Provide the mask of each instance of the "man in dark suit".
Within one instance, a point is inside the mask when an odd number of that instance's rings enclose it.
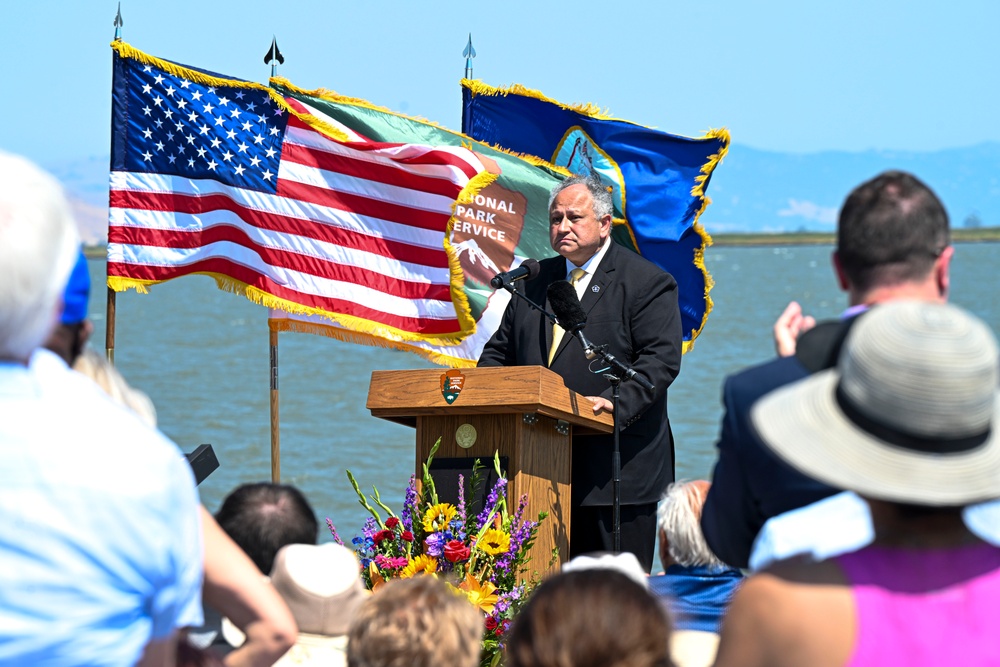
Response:
[[[555,281],[571,279],[587,315],[586,336],[595,344],[607,344],[609,352],[641,373],[655,386],[652,393],[632,381],[621,384],[618,421],[621,426],[621,550],[634,553],[649,572],[654,557],[657,500],[673,478],[673,444],[667,412],[667,389],[679,372],[682,349],[682,333],[676,282],[670,274],[611,240],[612,204],[610,192],[596,179],[576,176],[555,187],[550,203],[550,243],[560,256],[540,261],[540,276],[522,285],[528,299],[547,306],[547,287]],[[487,344],[479,360],[479,366],[542,365],[561,375],[567,387],[592,400],[595,414],[612,409],[612,387],[606,378],[589,370],[602,365],[586,359],[581,346],[520,299],[512,298],[498,329]],[[612,435],[573,438],[571,555],[612,549]]]
[[[836,363],[842,341],[855,318],[869,307],[892,300],[905,299],[944,302],[947,298],[952,251],[947,215],[941,202],[927,186],[908,173],[889,171],[857,187],[846,199],[838,219],[837,246],[832,258],[839,286],[847,292],[850,306],[838,321],[823,323],[803,333],[795,344],[795,327],[803,321],[797,308],[786,310],[775,330],[779,353],[791,354],[728,376],[723,387],[724,414],[718,446],[719,456],[700,522],[708,544],[720,559],[732,566],[746,568],[756,536],[767,519],[814,502],[840,491],[801,474],[771,454],[752,431],[749,420],[750,408],[762,395]]]

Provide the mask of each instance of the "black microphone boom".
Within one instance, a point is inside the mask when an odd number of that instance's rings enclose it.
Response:
[[[531,280],[538,276],[540,271],[540,266],[537,260],[531,258],[527,258],[516,268],[506,272],[499,273],[491,279],[490,284],[493,288],[498,289],[510,284],[518,280]]]

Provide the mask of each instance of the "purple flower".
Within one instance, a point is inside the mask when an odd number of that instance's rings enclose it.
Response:
[[[413,527],[413,514],[416,509],[417,503],[416,480],[415,475],[411,475],[408,486],[406,490],[404,501],[401,513],[401,517],[403,526],[406,530],[412,531]]]
[[[328,516],[326,519],[327,526],[331,533],[335,543],[342,546],[344,544],[336,530],[334,525],[331,519]]]
[[[464,480],[464,476],[460,473],[458,476],[458,494],[457,519],[462,527],[466,522],[466,510]]]
[[[373,517],[367,517],[365,522],[363,526],[362,532],[366,537],[370,538],[374,536],[374,534],[380,530]]]
[[[436,558],[441,556],[443,552],[443,548],[445,540],[445,536],[441,533],[431,533],[425,537],[426,554]]]
[[[481,512],[477,517],[477,531],[482,529],[489,518],[490,513],[497,507],[500,495],[505,489],[507,482],[506,478],[499,478],[494,486],[489,493],[486,501]]]

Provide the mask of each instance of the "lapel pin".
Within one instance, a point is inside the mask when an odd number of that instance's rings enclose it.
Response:
[[[594,293],[598,293],[600,290],[600,286],[596,285],[595,285],[591,288]]]

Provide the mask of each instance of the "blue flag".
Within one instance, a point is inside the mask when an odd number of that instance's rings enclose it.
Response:
[[[596,173],[613,191],[615,210],[614,239],[670,272],[678,282],[685,352],[690,348],[703,327],[712,306],[709,294],[713,283],[704,264],[704,250],[712,241],[697,220],[710,202],[705,193],[713,171],[728,150],[729,134],[725,129],[711,130],[702,138],[680,137],[608,116],[592,105],[567,106],[545,97],[541,93],[517,85],[504,89],[489,87],[478,81],[463,80],[463,133],[481,141],[546,160],[580,174]]]

